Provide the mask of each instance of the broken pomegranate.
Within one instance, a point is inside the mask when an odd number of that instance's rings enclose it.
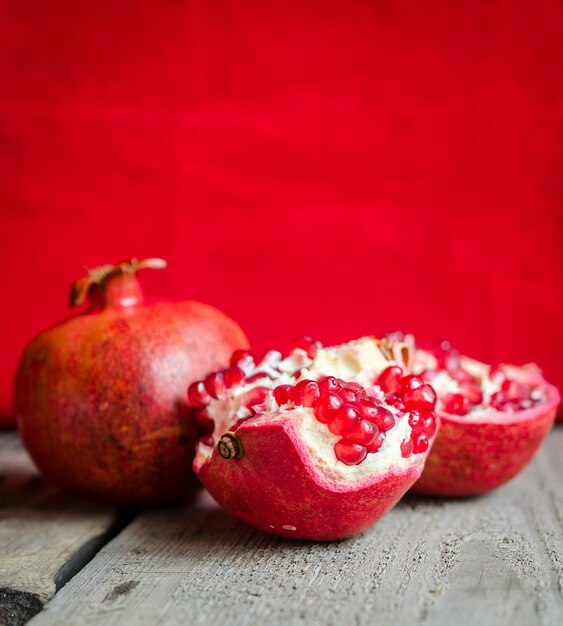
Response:
[[[490,366],[462,355],[447,342],[421,349],[416,347],[412,336],[395,337],[391,341],[398,339],[411,345],[414,355],[412,372],[433,387],[438,395],[437,411],[440,417],[441,427],[421,477],[413,487],[414,492],[444,496],[468,496],[484,493],[509,481],[527,465],[552,427],[560,397],[556,388],[546,382],[537,366],[531,364],[520,367],[509,365]]]
[[[421,381],[418,387],[402,375],[406,366],[399,353],[397,361],[372,338],[365,338],[340,346],[323,349],[318,342],[303,338],[293,344],[293,349],[286,358],[271,352],[255,363],[248,352],[237,351],[229,367],[189,386],[188,397],[205,432],[198,444],[194,468],[201,481],[218,503],[238,518],[266,532],[288,537],[315,540],[333,540],[352,536],[365,530],[395,505],[420,475],[437,427],[434,409],[436,398],[431,386]],[[375,380],[390,366],[395,366],[399,384],[392,392],[374,385]]]
[[[239,326],[216,309],[196,301],[144,303],[136,272],[145,267],[160,268],[166,265],[159,259],[133,260],[124,263],[97,268],[72,286],[71,306],[88,302],[88,308],[60,324],[41,333],[29,343],[20,361],[15,388],[15,409],[24,442],[34,460],[47,477],[64,489],[99,500],[121,504],[153,504],[184,499],[197,489],[198,483],[191,469],[198,433],[185,397],[185,385],[228,363],[232,350],[249,345]],[[206,389],[200,388],[202,401],[208,397]]]

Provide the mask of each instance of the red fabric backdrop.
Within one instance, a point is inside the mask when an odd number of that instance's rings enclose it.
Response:
[[[83,264],[94,265],[131,256],[160,255],[170,260],[169,271],[144,275],[150,292],[203,300],[218,306],[240,322],[257,348],[286,344],[292,336],[309,332],[327,343],[398,327],[421,334],[448,336],[465,351],[486,360],[537,361],[555,383],[563,386],[560,328],[563,276],[563,8],[560,2],[420,2],[330,0],[93,2],[0,1],[0,272],[3,295],[0,364],[0,412],[8,414],[11,383],[17,357],[30,336],[65,313],[67,289]]]

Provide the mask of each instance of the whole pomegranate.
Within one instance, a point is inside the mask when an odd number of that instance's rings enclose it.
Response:
[[[402,338],[410,343],[414,356],[412,369],[421,383],[431,383],[438,395],[437,411],[440,417],[441,427],[423,473],[412,490],[419,493],[444,496],[468,496],[484,493],[509,481],[527,465],[551,429],[560,399],[557,389],[546,382],[537,366],[531,364],[520,367],[509,365],[491,366],[461,355],[447,341],[422,349],[416,349],[412,335]]]
[[[36,336],[27,347],[18,366],[15,385],[15,411],[23,441],[37,465],[48,478],[66,490],[106,502],[136,505],[163,503],[184,499],[196,489],[197,481],[191,469],[197,435],[197,429],[185,398],[185,384],[227,364],[233,350],[248,347],[247,339],[237,324],[213,307],[194,301],[145,303],[136,274],[140,268],[165,268],[165,262],[159,259],[131,260],[123,263],[96,268],[72,286],[70,304],[75,307],[88,300],[87,310]]]
[[[365,338],[340,346],[323,349],[318,342],[305,338],[296,342],[287,358],[272,350],[257,362],[247,350],[234,352],[229,369],[214,373],[189,387],[188,397],[200,423],[207,431],[198,444],[194,468],[201,481],[218,503],[239,518],[265,532],[287,537],[312,540],[330,540],[350,537],[368,528],[393,507],[419,477],[436,432],[435,394],[429,384],[419,390],[413,389],[399,366],[394,366],[399,387],[395,393],[385,394],[372,382],[391,362],[374,338]]]

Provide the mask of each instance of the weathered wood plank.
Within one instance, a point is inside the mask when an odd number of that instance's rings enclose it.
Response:
[[[32,626],[64,624],[144,625],[163,624],[226,624],[243,626],[261,624],[367,624],[496,625],[563,624],[563,428],[553,434],[530,468],[509,485],[486,497],[462,501],[443,501],[408,498],[363,537],[330,544],[292,542],[265,536],[229,517],[203,496],[195,507],[145,512],[111,542],[31,621]]]
[[[21,624],[32,615],[90,559],[120,528],[120,519],[115,508],[98,506],[64,495],[40,476],[24,450],[16,433],[2,432],[0,436],[0,624]]]

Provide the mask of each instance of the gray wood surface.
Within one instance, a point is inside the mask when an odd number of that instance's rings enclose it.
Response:
[[[130,625],[187,624],[269,625],[276,624],[413,624],[477,626],[486,625],[563,625],[563,428],[554,432],[531,466],[510,484],[485,497],[461,501],[407,498],[370,531],[355,539],[329,544],[293,542],[266,536],[232,519],[203,495],[195,507],[146,512],[139,516],[111,542],[47,604],[45,609],[29,623],[33,626],[76,624]]]
[[[41,478],[22,447],[17,434],[4,432],[0,434],[0,624],[18,624],[34,613],[88,561],[117,532],[119,522],[116,509],[89,504],[65,495]]]

